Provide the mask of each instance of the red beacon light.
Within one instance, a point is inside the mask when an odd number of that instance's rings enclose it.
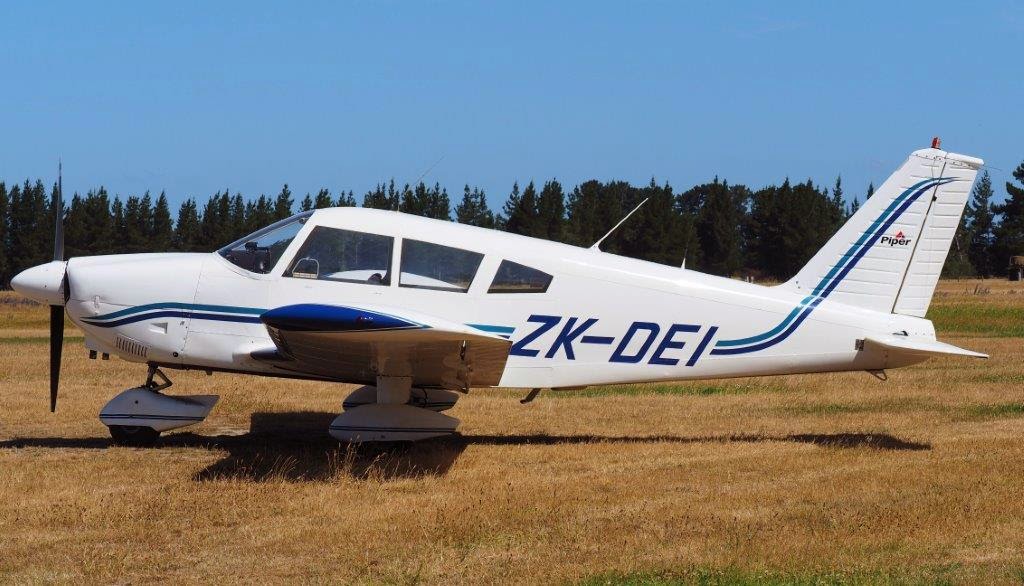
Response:
[[[941,145],[941,141],[940,137],[935,136],[937,137],[933,137],[931,144],[931,148],[936,149],[940,149]]]

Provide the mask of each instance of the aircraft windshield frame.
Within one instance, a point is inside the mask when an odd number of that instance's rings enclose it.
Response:
[[[257,274],[269,274],[280,261],[283,254],[298,235],[315,210],[299,213],[273,223],[260,229],[221,248],[216,251],[221,257],[242,269]],[[277,251],[277,255],[269,254],[264,254],[266,262],[260,263],[258,257],[260,252],[270,253],[269,248],[247,247],[247,243],[255,243],[265,236],[291,224],[298,224],[299,228],[288,240],[284,247]],[[247,256],[246,259],[236,258],[240,256]]]

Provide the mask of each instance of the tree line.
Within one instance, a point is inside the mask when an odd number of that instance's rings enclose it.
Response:
[[[682,191],[654,180],[641,187],[622,181],[585,181],[567,191],[558,180],[513,185],[500,211],[490,209],[484,190],[466,185],[457,203],[440,184],[397,185],[394,180],[377,185],[362,196],[362,207],[392,210],[590,247],[641,201],[648,201],[601,246],[604,251],[671,265],[680,265],[718,275],[784,280],[794,275],[860,206],[859,196],[846,203],[841,177],[829,188],[808,181],[768,186],[756,190],[718,178]],[[358,205],[353,192],[322,189],[297,201],[286,183],[276,196],[247,197],[227,189],[215,193],[203,202],[189,197],[173,215],[165,193],[112,197],[103,186],[81,195],[76,193],[64,204],[65,256],[162,251],[211,251],[299,210]],[[1014,182],[1006,182],[1006,202],[993,205],[994,187],[986,170],[976,183],[945,267],[946,276],[996,276],[1005,274],[1010,256],[1024,253],[1024,162],[1013,173]],[[42,181],[0,184],[0,285],[6,286],[20,270],[52,259],[54,212],[50,201],[57,185],[48,190]],[[870,198],[875,188],[869,185],[865,197]]]

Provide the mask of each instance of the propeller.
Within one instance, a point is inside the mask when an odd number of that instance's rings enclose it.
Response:
[[[50,305],[50,412],[55,412],[58,392],[61,362],[64,332],[64,307],[60,305]],[[57,188],[52,197],[51,206],[54,211],[55,223],[54,261],[64,261],[63,211],[62,192],[62,163],[58,162],[58,181]],[[65,266],[65,271],[62,284],[65,303],[69,296],[69,285]]]

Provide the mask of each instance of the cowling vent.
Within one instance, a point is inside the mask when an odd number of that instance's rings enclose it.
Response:
[[[140,358],[146,358],[148,353],[148,346],[134,339],[118,334],[115,341],[115,345],[119,353],[134,356]]]

